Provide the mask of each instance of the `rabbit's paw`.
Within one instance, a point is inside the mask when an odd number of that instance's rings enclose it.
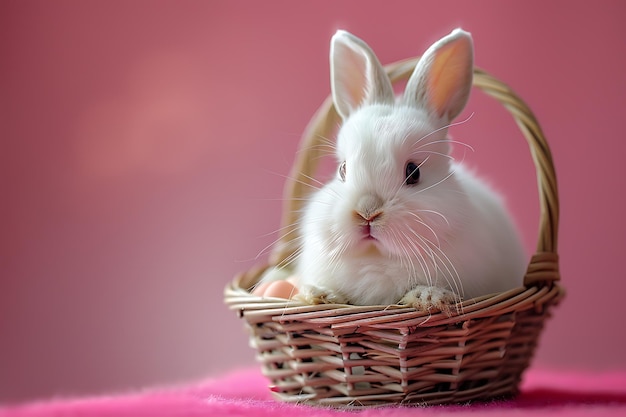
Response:
[[[342,295],[329,291],[316,287],[306,287],[301,289],[299,293],[292,298],[307,304],[347,304],[347,300]]]
[[[418,285],[410,291],[400,300],[399,304],[409,306],[419,310],[431,312],[435,310],[441,311],[449,315],[454,311],[458,310],[454,305],[461,301],[459,296],[448,289],[430,286]]]

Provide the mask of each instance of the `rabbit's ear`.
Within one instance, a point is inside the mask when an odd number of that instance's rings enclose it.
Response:
[[[330,59],[331,67],[331,85],[333,101],[336,109],[340,116],[345,119],[358,108],[366,104],[381,103],[393,104],[394,100],[393,88],[390,81],[378,59],[366,43],[346,31],[340,30],[333,37],[331,41]]]
[[[423,108],[448,122],[455,118],[464,108],[469,97],[473,78],[473,42],[470,34],[460,29],[456,29],[450,34],[433,44],[422,56],[408,82],[404,95],[405,104]]]

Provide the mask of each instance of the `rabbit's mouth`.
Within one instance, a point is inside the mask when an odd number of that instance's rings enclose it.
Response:
[[[365,240],[378,240],[372,235],[371,224],[368,223],[368,224],[361,226],[361,231],[362,239]]]
[[[359,231],[360,234],[357,243],[356,247],[357,253],[361,254],[374,255],[380,256],[385,252],[383,242],[378,239],[375,235],[374,231],[371,225],[367,224],[365,225],[359,226],[360,230]]]

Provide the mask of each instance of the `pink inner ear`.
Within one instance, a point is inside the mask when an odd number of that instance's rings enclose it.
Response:
[[[365,98],[368,86],[368,81],[366,75],[367,70],[365,57],[360,55],[341,42],[338,42],[334,45],[333,60],[336,66],[334,75],[335,79],[334,84],[337,109],[344,118],[361,105]]]
[[[353,110],[359,107],[363,102],[369,87],[367,78],[366,76],[367,66],[363,57],[357,56],[352,56],[348,58],[352,60],[350,67],[351,71],[345,74],[346,79],[344,84],[351,99],[352,108]]]
[[[437,54],[431,65],[428,81],[428,93],[430,104],[440,117],[447,116],[449,120],[457,116],[462,110],[465,105],[471,84],[471,65],[472,61],[471,50],[471,46],[466,38],[460,38],[440,48]]]

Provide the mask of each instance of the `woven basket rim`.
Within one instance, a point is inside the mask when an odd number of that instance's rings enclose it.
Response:
[[[350,327],[361,328],[373,325],[380,326],[388,323],[395,328],[406,326],[432,327],[501,314],[533,308],[540,310],[546,304],[559,302],[565,295],[563,287],[556,282],[551,285],[532,285],[515,288],[505,292],[490,294],[462,301],[450,311],[444,312],[438,311],[430,312],[403,305],[373,305],[361,306],[346,304],[308,304],[301,301],[263,296],[253,294],[249,291],[259,280],[266,267],[257,267],[235,277],[225,288],[225,299],[230,308],[245,314],[248,321],[255,321],[255,316],[259,317],[276,316],[273,320],[281,322],[304,320],[327,324],[332,323],[334,328]]]

